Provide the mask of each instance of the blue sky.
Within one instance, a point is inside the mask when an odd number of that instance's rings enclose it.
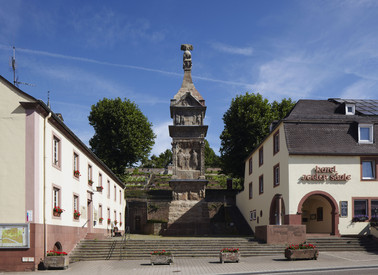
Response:
[[[378,0],[329,1],[202,1],[179,1],[175,0],[145,1],[36,1],[0,0],[0,75],[13,82],[13,74],[8,62],[12,52],[12,46],[16,46],[17,73],[19,81],[36,84],[34,87],[20,85],[21,89],[39,99],[47,101],[47,91],[51,91],[51,106],[54,112],[62,113],[66,123],[87,145],[94,132],[87,119],[91,105],[103,98],[127,98],[135,102],[153,125],[157,138],[152,153],[157,154],[171,147],[167,126],[172,123],[169,113],[169,102],[181,87],[183,73],[181,44],[188,43],[194,46],[192,54],[193,65],[192,74],[195,86],[206,101],[207,111],[205,122],[209,127],[207,138],[217,154],[220,146],[219,137],[223,129],[223,115],[229,107],[233,97],[248,92],[258,92],[271,101],[290,97],[294,99],[363,98],[378,99]]]

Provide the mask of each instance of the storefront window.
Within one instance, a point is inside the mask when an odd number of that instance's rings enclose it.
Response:
[[[367,161],[362,161],[362,179],[375,179],[375,161],[371,160]]]
[[[371,200],[371,219],[375,221],[378,221],[378,200]]]
[[[367,216],[367,200],[354,200],[354,218],[363,218]]]

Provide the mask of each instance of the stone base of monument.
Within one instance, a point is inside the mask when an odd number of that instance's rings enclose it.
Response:
[[[175,179],[177,180],[173,180],[169,181],[169,185],[172,189],[172,194],[173,200],[184,200],[182,201],[191,200],[196,200],[198,201],[205,198],[205,192],[206,186],[208,182],[207,180],[200,179],[196,180],[180,179]]]
[[[172,189],[173,199],[170,204],[169,209],[169,215],[167,229],[164,234],[165,235],[175,236],[194,235],[205,235],[210,233],[210,221],[207,201],[204,200],[205,196],[205,189],[208,182],[207,180],[171,180],[169,183]]]

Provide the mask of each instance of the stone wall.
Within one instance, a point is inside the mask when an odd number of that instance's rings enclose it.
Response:
[[[306,225],[265,225],[263,226],[256,226],[255,231],[255,238],[260,241],[262,241],[268,244],[297,244],[302,243],[306,241]]]

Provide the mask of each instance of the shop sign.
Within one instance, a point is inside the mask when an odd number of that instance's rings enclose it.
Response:
[[[328,181],[326,180],[333,181],[347,181],[351,180],[351,175],[347,175],[346,173],[340,174],[336,171],[336,166],[330,167],[323,167],[315,166],[314,170],[315,174],[306,175],[304,174],[301,178],[301,180],[306,181]]]

